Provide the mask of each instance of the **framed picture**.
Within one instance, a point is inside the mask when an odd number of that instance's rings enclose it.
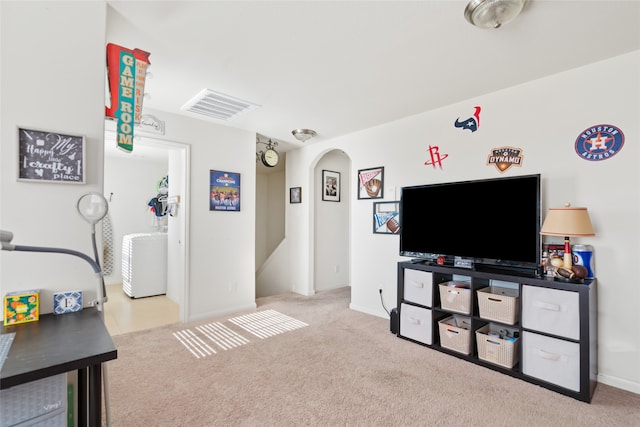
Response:
[[[393,201],[389,202],[373,202],[373,233],[380,234],[399,234],[401,225],[400,223],[399,210],[399,201]]]
[[[327,201],[340,202],[340,174],[341,173],[327,170],[323,170],[322,173],[322,200]]]
[[[18,133],[19,154],[18,175],[18,181],[38,181],[81,184],[85,184],[85,136],[66,134],[18,127]]]
[[[358,199],[374,199],[383,198],[384,174],[384,167],[375,167],[377,168],[364,169],[358,170]]]
[[[210,188],[209,192],[210,204],[210,211],[234,211],[239,212],[241,207],[240,180],[240,173],[226,172],[224,171],[210,170]]]
[[[297,203],[301,203],[301,187],[293,187],[291,188],[290,189],[290,203],[292,204]]]

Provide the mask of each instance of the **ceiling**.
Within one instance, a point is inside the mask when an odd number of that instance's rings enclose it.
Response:
[[[529,0],[520,16],[498,29],[479,29],[468,23],[463,14],[467,2],[454,0],[393,1],[275,1],[108,1],[107,41],[131,49],[138,48],[150,53],[150,74],[144,91],[149,94],[143,106],[255,132],[280,142],[278,149],[282,151],[304,145],[291,136],[293,128],[309,128],[318,132],[307,144],[329,139],[480,96],[574,68],[640,49],[640,1],[591,1]],[[183,111],[181,107],[205,88],[258,104],[258,108],[226,122]]]

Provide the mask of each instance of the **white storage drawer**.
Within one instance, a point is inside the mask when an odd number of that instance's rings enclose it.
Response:
[[[522,370],[523,374],[543,380],[577,392],[580,392],[580,352],[579,344],[524,331],[522,337]]]
[[[576,292],[566,291],[533,286],[524,285],[522,295],[522,317],[521,321],[523,327],[529,329],[578,340],[580,331],[579,304],[579,294]]]
[[[67,374],[63,373],[19,385],[0,391],[1,410],[0,415],[0,427],[34,426],[45,427],[67,426]]]
[[[408,269],[404,269],[404,300],[429,307],[432,307],[433,302],[432,295],[432,273],[419,270]]]
[[[400,334],[401,336],[415,340],[425,344],[431,345],[433,334],[432,310],[420,307],[413,306],[408,304],[402,303],[400,313]]]

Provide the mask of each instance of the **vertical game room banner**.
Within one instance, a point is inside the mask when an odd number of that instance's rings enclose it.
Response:
[[[107,48],[107,58],[108,80],[110,99],[110,105],[106,107],[105,112],[106,116],[117,120],[117,144],[119,148],[129,152],[133,151],[133,141],[134,125],[140,123],[142,112],[142,105],[147,68],[150,64],[149,59],[150,53],[139,49],[130,50],[118,45],[108,43]]]

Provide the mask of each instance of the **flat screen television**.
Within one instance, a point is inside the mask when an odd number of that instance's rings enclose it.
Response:
[[[490,267],[527,270],[538,270],[540,264],[541,242],[540,232],[541,222],[541,205],[540,174],[520,176],[402,187],[399,213],[401,226],[400,235],[400,255],[420,260],[434,261],[441,257],[452,264],[458,256],[459,261],[471,263],[475,268]]]

